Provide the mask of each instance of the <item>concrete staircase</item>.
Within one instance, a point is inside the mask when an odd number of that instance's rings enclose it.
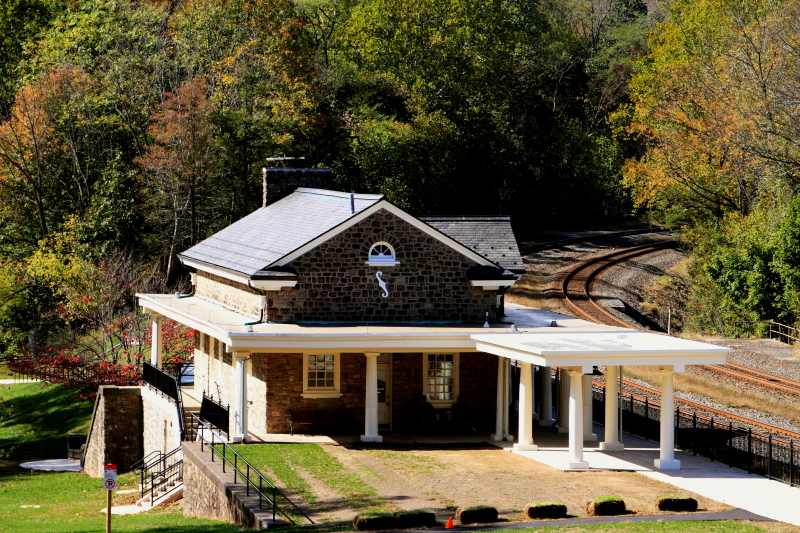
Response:
[[[184,428],[189,428],[192,423],[192,418],[191,413],[199,413],[201,406],[201,399],[199,394],[192,388],[181,389],[182,409],[182,413],[184,424]]]

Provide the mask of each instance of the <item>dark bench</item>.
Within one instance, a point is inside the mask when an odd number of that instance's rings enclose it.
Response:
[[[348,434],[353,432],[354,426],[354,421],[350,411],[347,409],[325,409],[321,410],[290,410],[290,434],[293,435],[295,428],[302,429],[307,433],[314,434]]]

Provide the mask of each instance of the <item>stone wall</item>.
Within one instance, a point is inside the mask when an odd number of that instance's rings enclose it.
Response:
[[[254,527],[257,523],[255,516],[243,505],[241,501],[230,494],[229,488],[214,469],[212,465],[203,460],[203,452],[200,452],[200,443],[183,443],[184,459],[183,467],[184,485],[183,511],[186,516],[215,519],[239,524],[248,527]]]
[[[494,312],[496,292],[471,287],[465,272],[476,263],[387,211],[381,210],[286,265],[298,272],[300,278],[296,288],[269,293],[268,320],[279,322],[484,322],[486,312]],[[369,266],[365,264],[371,245],[383,240],[394,247],[399,264],[395,266]],[[389,296],[384,299],[376,277],[379,270],[388,286]]]
[[[303,371],[304,359],[302,354],[253,354],[254,372],[266,377],[266,424],[268,433],[288,433],[290,429],[289,411],[298,410],[308,411],[345,410],[349,411],[352,417],[353,431],[364,426],[365,383],[366,359],[364,355],[359,353],[341,353],[340,358],[340,391],[343,396],[336,398],[303,398]]]
[[[198,270],[196,274],[196,282],[193,293],[197,296],[209,299],[249,316],[253,320],[243,320],[243,323],[259,319],[261,315],[261,293],[247,285],[205,272]]]
[[[103,477],[103,464],[116,464],[119,473],[128,472],[131,465],[143,457],[143,406],[140,387],[99,386],[92,424],[89,431],[89,440],[85,455],[84,464],[85,472],[92,477]]]
[[[181,445],[180,424],[178,417],[177,405],[171,400],[165,397],[160,393],[148,387],[143,387],[141,391],[143,410],[143,457],[154,451],[165,453],[170,452]]]
[[[463,405],[467,418],[478,432],[492,432],[495,426],[496,405],[497,369],[497,356],[480,352],[475,353],[461,353],[459,365],[459,403]]]

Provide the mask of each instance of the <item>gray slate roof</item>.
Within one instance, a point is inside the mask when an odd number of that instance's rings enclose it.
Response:
[[[507,270],[517,273],[523,273],[525,269],[513,232],[510,221],[510,217],[468,216],[459,217],[455,216],[424,216],[419,219],[453,239]]]
[[[262,271],[301,246],[339,225],[355,215],[377,203],[382,199],[383,195],[354,194],[355,213],[351,213],[350,193],[304,188],[299,188],[292,194],[266,207],[257,210],[180,254],[181,258],[191,259],[251,276],[267,274]]]

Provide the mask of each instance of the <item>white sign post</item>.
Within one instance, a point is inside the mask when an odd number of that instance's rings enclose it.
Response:
[[[117,489],[117,464],[104,464],[104,488],[107,492],[106,533],[110,533],[111,531],[112,497],[112,491]]]

